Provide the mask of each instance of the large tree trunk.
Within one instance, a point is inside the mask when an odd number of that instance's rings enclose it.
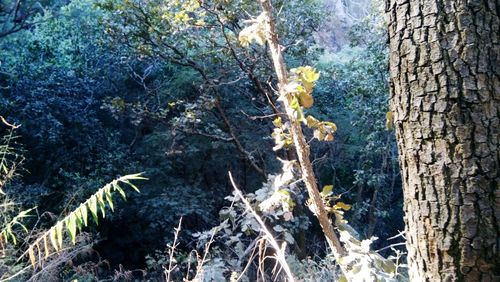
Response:
[[[409,273],[412,281],[491,281],[500,279],[499,251],[500,225],[499,152],[500,73],[499,68],[499,21],[500,5],[497,0],[387,0],[386,10],[389,21],[391,106],[398,142],[404,187]]]

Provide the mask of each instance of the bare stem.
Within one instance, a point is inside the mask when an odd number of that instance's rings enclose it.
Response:
[[[292,136],[299,161],[302,171],[302,177],[306,186],[310,199],[311,197],[314,212],[319,221],[328,243],[334,254],[337,261],[346,254],[334,230],[317,187],[316,179],[310,159],[310,151],[302,131],[301,123],[295,118],[294,113],[289,101],[285,98],[282,102],[291,125],[290,130]],[[278,78],[280,92],[284,91],[283,89],[287,82],[287,67],[282,54],[282,48],[279,41],[272,15],[272,6],[269,0],[259,0],[265,16],[265,20],[267,27],[266,35],[276,74]],[[285,96],[287,93],[279,93]]]
[[[174,240],[171,246],[169,246],[169,262],[168,267],[165,271],[166,281],[169,282],[171,281],[171,274],[176,267],[176,265],[173,265],[175,251],[178,244],[177,242],[179,233],[180,233],[182,221],[182,216],[179,220],[179,222],[178,227],[174,229]]]
[[[265,238],[275,250],[276,252],[276,258],[284,270],[289,281],[295,281],[294,277],[288,264],[286,261],[284,251],[277,242],[274,238],[272,234],[267,228],[265,224],[259,215],[255,211],[252,207],[250,203],[245,198],[242,193],[237,187],[232,176],[231,172],[229,172],[229,177],[232,185],[236,193],[241,199],[245,205],[247,209],[254,217],[261,226],[262,231],[265,235]]]

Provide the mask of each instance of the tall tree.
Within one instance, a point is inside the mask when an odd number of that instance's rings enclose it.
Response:
[[[410,276],[411,281],[495,281],[500,278],[499,249],[500,228],[499,152],[499,101],[500,97],[499,40],[499,2],[494,0],[417,0],[413,1],[389,0],[386,7],[389,20],[391,108],[398,143],[404,186],[405,216]]]

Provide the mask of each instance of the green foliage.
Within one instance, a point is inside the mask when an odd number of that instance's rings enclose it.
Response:
[[[21,221],[23,219],[30,216],[29,213],[35,209],[36,208],[34,208],[20,212],[9,221],[11,222],[6,223],[1,230],[0,235],[3,239],[0,239],[2,245],[5,243],[9,243],[10,241],[13,245],[17,244],[17,237],[14,233],[14,231],[13,231],[16,226],[21,228],[21,229],[27,233],[28,233],[28,229],[26,227]]]
[[[0,220],[0,251],[4,250],[6,244],[11,243],[15,245],[18,241],[16,233],[16,228],[28,232],[27,228],[21,221],[30,215],[28,214],[35,208],[23,211],[19,211],[15,202],[12,201],[4,191],[4,189],[9,182],[17,175],[17,171],[23,160],[22,156],[20,154],[19,148],[13,147],[17,145],[15,142],[16,136],[14,135],[15,127],[13,126],[7,130],[8,133],[1,139],[0,150]],[[1,118],[3,123],[2,125],[9,125],[2,116]]]
[[[43,15],[38,16],[40,23],[30,30],[21,31],[1,40],[0,69],[3,89],[0,101],[0,113],[17,123],[23,123],[18,132],[26,149],[30,152],[26,169],[39,172],[30,176],[32,182],[42,182],[46,175],[57,175],[61,168],[66,171],[93,171],[91,165],[96,155],[105,150],[111,151],[112,143],[108,142],[110,133],[98,117],[101,97],[113,87],[113,81],[121,76],[117,57],[101,44],[102,32],[97,21],[98,11],[92,9],[92,1],[75,1],[53,13],[49,11]],[[51,179],[45,186],[56,185]]]
[[[26,150],[26,172],[21,179],[0,186],[7,194],[0,216],[2,228],[23,210],[36,205],[41,216],[36,223],[29,218],[19,222],[35,232],[47,231],[57,214],[63,219],[37,247],[32,248],[33,256],[44,256],[45,242],[51,250],[62,240],[74,241],[80,227],[89,223],[89,218],[106,214],[99,226],[86,229],[94,236],[99,233],[103,240],[94,247],[114,266],[120,264],[132,269],[144,267],[144,257],[163,246],[180,216],[186,217],[186,239],[182,239],[179,260],[186,262],[189,252],[198,242],[200,246],[208,239],[200,235],[195,243],[190,236],[218,224],[217,213],[231,189],[227,184],[226,172],[231,169],[255,207],[261,213],[278,238],[287,242],[292,253],[302,247],[307,255],[323,253],[322,241],[313,239],[318,233],[306,212],[298,210],[306,201],[291,163],[287,169],[270,151],[274,147],[280,157],[285,159],[292,144],[287,122],[280,118],[273,97],[273,74],[266,48],[252,44],[247,47],[239,41],[264,40],[258,30],[259,17],[247,22],[248,14],[258,15],[258,0],[173,1],[103,0],[40,1],[46,11],[29,17],[38,24],[0,38],[0,113],[21,126],[17,131]],[[306,125],[319,182],[327,187],[322,194],[334,213],[341,213],[361,233],[386,238],[401,228],[392,223],[400,221],[399,180],[392,132],[385,129],[387,93],[384,38],[375,27],[377,15],[351,29],[352,45],[335,54],[324,52],[315,40],[329,16],[319,0],[292,1],[278,0],[273,2],[279,12],[277,25],[286,59],[295,70],[291,72],[291,94],[297,114]],[[227,225],[219,234],[206,273],[229,276],[229,272],[240,273],[245,263],[232,249],[244,252],[260,229],[239,202],[220,212]],[[104,190],[99,198],[94,191],[120,174],[143,170],[150,180],[140,194],[130,195],[126,209],[119,209]],[[6,245],[9,272],[19,270],[14,258],[18,247]],[[307,261],[303,267],[316,263],[317,277],[325,277],[325,262]],[[249,164],[251,159],[270,175],[265,181]],[[13,152],[5,166],[12,168],[22,160]],[[19,238],[23,228],[14,223],[12,231]],[[329,187],[352,207],[341,204]],[[159,278],[162,263],[158,262],[154,272]],[[311,236],[299,242],[306,229]],[[65,266],[67,273],[77,273],[69,266]],[[121,194],[111,186],[110,194]],[[64,217],[78,211],[72,219]],[[103,276],[110,274],[99,268]]]
[[[337,191],[343,194],[347,201],[353,205],[350,213],[346,215],[352,225],[368,238],[375,235],[383,239],[393,235],[403,228],[401,218],[403,214],[402,207],[399,170],[397,160],[397,150],[393,131],[386,128],[388,105],[387,52],[383,19],[378,8],[362,22],[354,26],[350,32],[351,46],[346,46],[340,51],[336,53],[325,52],[318,60],[317,67],[321,72],[323,77],[329,77],[329,81],[318,81],[315,97],[318,102],[318,108],[315,112],[320,117],[324,116],[328,119],[333,119],[340,125],[336,134],[336,145],[329,148],[313,147],[313,153],[320,156],[329,151],[333,153],[331,164],[332,169],[323,168],[319,170],[325,183],[334,183]],[[375,246],[382,244],[383,240],[374,242]]]

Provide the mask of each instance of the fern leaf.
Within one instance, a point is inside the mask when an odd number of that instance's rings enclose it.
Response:
[[[49,234],[50,241],[52,245],[56,251],[56,252],[60,250],[59,249],[57,242],[57,236],[56,232],[55,227],[53,227],[49,230],[48,234]]]
[[[35,268],[36,264],[36,260],[34,252],[33,246],[30,246],[28,250],[28,254],[29,256],[30,262],[33,268]]]
[[[49,257],[50,253],[50,251],[48,243],[47,236],[45,236],[47,235],[43,236],[44,250],[45,255],[45,259],[47,259]]]
[[[57,242],[59,249],[62,249],[63,235],[63,225],[62,221],[58,221],[55,227],[56,233]]]
[[[117,191],[126,200],[126,195],[124,191],[117,183],[121,182],[125,183],[139,193],[139,189],[129,180],[147,180],[140,174],[133,174],[124,176],[109,183],[100,189],[68,215],[59,221],[30,245],[27,250],[22,256],[28,255],[34,268],[37,262],[36,253],[39,257],[38,261],[42,260],[42,255],[40,246],[43,242],[43,246],[46,260],[51,254],[48,240],[57,253],[63,248],[64,230],[65,228],[73,244],[76,244],[76,236],[83,226],[88,226],[88,215],[89,211],[97,225],[98,223],[98,208],[104,217],[107,204],[114,212],[113,192]],[[12,229],[12,224],[9,224],[5,229],[0,232],[0,236],[7,241],[10,237],[16,244],[16,239]],[[27,217],[30,210],[20,214],[17,218]],[[23,227],[19,222],[14,221],[12,222]]]
[[[88,215],[87,206],[83,204],[81,204],[79,208],[80,213],[81,217],[82,221],[83,219],[84,226],[87,226],[88,224]]]

